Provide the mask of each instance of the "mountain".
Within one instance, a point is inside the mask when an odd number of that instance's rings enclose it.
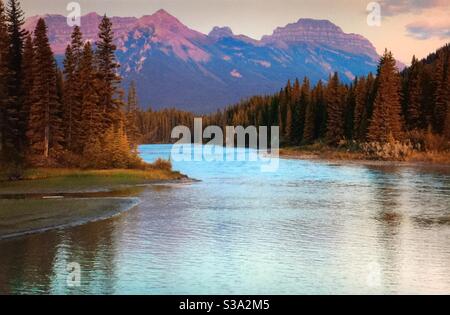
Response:
[[[141,104],[159,108],[171,106],[196,112],[210,112],[229,104],[235,103],[243,98],[258,94],[272,93],[284,86],[287,80],[308,76],[314,83],[321,79],[326,81],[330,73],[336,71],[340,73],[342,80],[349,82],[357,76],[375,71],[379,57],[373,45],[361,35],[344,33],[341,28],[326,20],[301,19],[296,22],[276,29],[272,35],[265,36],[259,41],[244,35],[235,35],[229,27],[216,27],[207,35],[188,28],[175,17],[161,9],[156,13],[139,18],[131,17],[112,17],[118,50],[117,55],[126,87],[131,80],[136,81]],[[67,25],[65,16],[57,15],[44,15],[49,31],[49,37],[55,54],[61,57],[70,39],[72,28]],[[101,19],[95,12],[81,17],[81,29],[85,39],[93,42],[97,40],[97,27]],[[26,30],[33,30],[39,17],[35,16],[27,19],[25,26]]]

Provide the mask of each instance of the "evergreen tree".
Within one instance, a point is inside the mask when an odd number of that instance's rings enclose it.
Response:
[[[447,99],[447,90],[445,74],[445,53],[442,49],[438,54],[437,60],[434,73],[434,84],[435,88],[434,97],[434,104],[433,117],[434,131],[442,135],[444,128],[444,124],[446,116]]]
[[[65,141],[68,149],[76,153],[80,153],[82,149],[81,134],[83,132],[81,124],[82,98],[82,91],[80,88],[79,76],[80,78],[80,64],[83,52],[82,34],[79,27],[75,26],[71,36],[71,44],[67,47],[64,62],[64,73],[66,84],[64,84],[64,109],[65,131]]]
[[[326,97],[327,99],[327,125],[326,140],[328,144],[334,145],[338,144],[340,140],[342,140],[344,136],[344,118],[343,114],[344,110],[344,105],[342,101],[343,92],[339,80],[338,74],[334,72],[334,74],[329,80]]]
[[[355,85],[356,85],[358,81],[356,78],[354,84],[351,84],[349,88],[345,90],[345,95],[344,124],[344,130],[345,138],[348,139],[353,139],[354,123],[354,116],[356,105],[356,96]]]
[[[401,88],[399,75],[396,66],[396,62],[391,52],[386,50],[381,60],[379,69],[378,86],[373,112],[371,119],[368,134],[369,141],[382,142],[387,142],[392,138],[397,140],[401,139],[403,127],[403,121],[401,115],[400,88]]]
[[[82,107],[81,124],[83,131],[80,136],[81,143],[83,143],[83,148],[84,158],[87,159],[94,158],[90,155],[98,149],[92,147],[99,145],[104,130],[102,128],[103,124],[103,120],[101,108],[99,101],[98,88],[99,90],[99,82],[97,79],[97,74],[94,63],[94,53],[91,45],[88,41],[84,46],[82,58],[80,64],[80,76],[79,78],[81,91],[83,91],[82,96]]]
[[[298,131],[295,136],[296,136],[296,141],[297,143],[301,143],[303,141],[304,135],[306,116],[307,107],[310,105],[311,99],[310,83],[308,78],[305,77],[302,84],[301,88],[300,97],[298,102],[299,104],[298,109],[299,107],[299,112],[297,121],[297,125],[296,127]]]
[[[365,136],[364,123],[363,123],[367,105],[368,97],[368,91],[366,78],[362,76],[357,82],[355,92],[355,100],[354,121],[354,125],[353,138],[358,141],[363,141]]]
[[[8,26],[9,40],[9,75],[8,79],[9,97],[7,112],[6,126],[8,135],[8,142],[11,143],[14,153],[14,157],[19,163],[22,158],[22,152],[24,148],[25,130],[21,129],[21,125],[20,121],[22,109],[22,97],[23,89],[21,85],[23,76],[22,75],[23,43],[26,35],[26,31],[22,29],[24,22],[24,13],[20,6],[19,1],[15,0],[9,0],[6,10],[6,17]]]
[[[316,131],[315,138],[324,138],[326,134],[327,111],[326,107],[325,93],[325,89],[321,79],[315,87],[315,93],[316,121],[315,119]]]
[[[35,31],[34,45],[35,51],[33,66],[34,77],[32,91],[32,100],[30,108],[30,115],[27,135],[30,148],[30,153],[29,157],[33,163],[40,164],[46,164],[50,162],[49,158],[56,158],[62,149],[61,144],[63,140],[61,112],[61,105],[58,101],[57,90],[57,76],[56,65],[49,43],[47,32],[47,28],[43,19],[39,19]]]
[[[31,35],[27,34],[24,46],[22,69],[23,78],[22,85],[23,89],[22,102],[22,108],[20,120],[21,124],[20,129],[26,131],[28,127],[29,117],[30,110],[33,97],[32,92],[34,77],[33,71],[34,51],[33,40]],[[25,137],[25,147],[27,147],[27,142]]]
[[[134,81],[132,81],[129,88],[127,104],[126,121],[126,133],[130,143],[132,149],[135,150],[140,141],[141,135],[139,134],[139,130],[137,126],[138,122],[139,103],[138,102],[136,90],[136,86]]]
[[[319,96],[317,94],[316,95],[317,91],[316,89],[313,93],[312,99],[311,100],[307,102],[304,127],[303,140],[306,144],[309,144],[313,142],[315,138],[316,134],[316,129],[315,131],[316,125],[316,104]]]
[[[296,79],[293,86],[291,97],[290,95],[291,112],[290,114],[292,118],[290,142],[293,144],[299,144],[301,140],[303,132],[304,120],[304,110],[303,105],[301,101],[302,87],[298,79]]]
[[[421,100],[422,98],[421,88],[422,86],[420,72],[420,65],[418,61],[414,55],[413,57],[411,66],[408,70],[407,93],[406,100],[407,98],[406,111],[406,120],[408,127],[408,129],[412,130],[417,129],[421,129],[425,128],[423,120],[424,115],[422,112]]]
[[[118,64],[115,55],[116,47],[113,42],[114,38],[112,28],[112,24],[109,18],[105,14],[99,26],[99,39],[97,43],[96,59],[99,81],[99,100],[102,105],[102,111],[105,129],[115,125],[117,126],[122,118],[121,109],[122,105],[119,98],[117,98],[118,90],[118,86],[120,82],[120,78],[117,74]]]
[[[7,30],[7,25],[6,21],[5,8],[2,0],[0,0],[0,163],[3,156],[6,160],[7,148],[11,148],[11,144],[8,145],[7,140],[6,120],[7,110],[9,103],[9,94],[8,81],[10,74],[8,65],[9,49],[9,38]]]

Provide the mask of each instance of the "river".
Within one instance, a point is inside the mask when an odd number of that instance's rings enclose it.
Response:
[[[298,160],[280,160],[278,172],[271,173],[261,172],[260,162],[174,162],[174,168],[200,182],[158,185],[147,188],[140,194],[141,205],[117,217],[76,227],[0,241],[0,293],[93,294],[307,294],[438,293],[450,293],[450,169],[445,167],[378,166]],[[147,161],[169,156],[170,145],[146,145],[140,147],[141,155]],[[67,286],[68,263],[78,263],[81,269],[81,286]]]

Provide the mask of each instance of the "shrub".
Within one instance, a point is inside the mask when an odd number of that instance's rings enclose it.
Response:
[[[447,141],[444,136],[438,134],[434,134],[430,127],[427,131],[421,130],[415,130],[408,132],[407,136],[408,136],[414,149],[419,151],[434,152],[441,152],[449,149],[449,145]]]
[[[167,160],[159,158],[153,163],[151,165],[152,168],[164,170],[172,170],[172,164],[170,160]]]
[[[412,154],[414,150],[413,146],[410,141],[402,142],[395,140],[390,136],[388,142],[383,143],[377,142],[370,142],[362,144],[362,149],[364,153],[369,159],[382,160],[392,160],[403,161],[407,159]]]

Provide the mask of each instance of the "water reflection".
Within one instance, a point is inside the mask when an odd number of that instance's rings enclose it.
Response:
[[[143,190],[138,194],[143,202],[133,210],[117,218],[60,231],[56,231],[0,242],[0,293],[136,293],[159,294],[289,294],[312,293],[450,293],[450,224],[445,223],[450,214],[450,169],[349,165],[334,165],[318,162],[282,160],[277,174],[260,173],[259,165],[247,163],[225,163],[175,162],[175,168],[202,181],[197,183],[160,185]],[[68,262],[79,262],[82,269],[82,287],[69,289],[66,284]],[[146,146],[141,148],[142,155],[150,161],[161,155],[168,157],[168,146]]]

